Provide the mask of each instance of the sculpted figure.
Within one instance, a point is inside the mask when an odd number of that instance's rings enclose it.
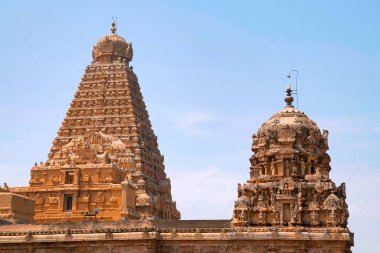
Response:
[[[253,145],[257,145],[258,143],[258,139],[256,134],[252,134]]]
[[[240,215],[239,218],[240,221],[247,221],[247,215],[246,210],[242,210]]]
[[[292,165],[292,176],[296,176],[297,174],[297,166],[295,162],[293,162]]]
[[[300,163],[301,173],[303,177],[306,173],[306,165],[304,159],[301,159]]]
[[[237,221],[238,219],[237,211],[235,210],[234,209],[233,216],[233,221]]]
[[[280,222],[280,213],[277,207],[275,206],[274,212],[275,214],[275,222],[276,224]]]
[[[346,187],[344,181],[337,189],[338,193],[338,197],[339,195],[344,201],[346,198]]]
[[[83,193],[81,196],[82,203],[83,202],[88,203],[89,201],[89,197],[88,193]]]
[[[102,192],[98,192],[97,195],[96,200],[95,198],[95,202],[99,203],[103,203],[105,199],[105,198]]]
[[[339,222],[345,226],[347,226],[347,222],[349,215],[349,213],[347,209],[344,209],[341,216],[341,221]]]
[[[90,178],[88,174],[87,174],[83,176],[83,181],[88,182],[89,182],[89,178]]]
[[[310,215],[312,224],[313,225],[318,225],[319,221],[318,219],[319,217],[318,213],[317,213],[314,209]]]
[[[298,206],[297,202],[296,202],[293,207],[293,222],[297,222],[298,220]]]
[[[322,137],[324,144],[328,150],[328,134],[329,134],[328,130],[323,129]]]
[[[315,174],[318,179],[322,178],[322,175],[319,167],[316,167],[316,171]]]
[[[96,163],[105,164],[109,163],[109,160],[108,151],[106,151],[102,154],[98,155],[96,155]]]
[[[241,185],[242,184],[238,183],[237,192],[238,190],[238,197],[241,197],[242,196],[242,192]]]
[[[37,205],[42,205],[44,202],[44,200],[42,196],[38,193],[36,196],[35,203]]]
[[[130,60],[131,59],[133,58],[133,52],[132,43],[128,43],[127,52],[127,54]]]
[[[272,175],[276,175],[277,174],[276,171],[276,162],[274,159],[271,163],[271,169]]]
[[[59,183],[60,181],[61,176],[60,175],[58,176],[53,175],[51,179],[51,182],[54,183]]]
[[[332,209],[329,216],[329,222],[330,222],[332,226],[336,226],[337,224],[337,216],[335,210],[336,209]]]
[[[265,212],[264,214],[261,210],[258,215],[258,222],[260,223],[264,223],[265,221],[266,216],[265,218]]]
[[[303,209],[302,208],[302,192],[299,192],[297,196],[297,202],[299,210]]]
[[[245,208],[249,208],[251,206],[250,199],[250,198],[244,195],[240,196],[242,197],[239,197],[237,201],[235,201],[235,207]]]
[[[283,189],[283,195],[290,195],[290,191],[289,190],[288,185],[289,184],[285,183]]]
[[[274,208],[276,201],[276,194],[274,189],[272,187],[270,191],[271,191],[271,200],[270,198],[271,202],[271,206],[273,206]]]
[[[58,199],[55,195],[54,193],[51,193],[48,198],[48,203],[50,204],[54,204],[58,203]]]

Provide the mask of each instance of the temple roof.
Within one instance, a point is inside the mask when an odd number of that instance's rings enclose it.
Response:
[[[132,43],[127,43],[125,39],[116,34],[116,27],[115,22],[112,22],[111,32],[112,33],[103,37],[98,40],[92,51],[93,59],[94,62],[109,63],[119,59],[131,61],[133,57]]]
[[[290,128],[295,130],[299,133],[301,131],[320,131],[316,123],[312,120],[303,112],[297,109],[292,105],[293,99],[291,95],[292,90],[289,84],[287,91],[287,96],[285,97],[285,101],[287,104],[284,109],[282,109],[273,115],[270,119],[263,123],[258,132],[264,132],[272,130],[279,130],[283,128]]]

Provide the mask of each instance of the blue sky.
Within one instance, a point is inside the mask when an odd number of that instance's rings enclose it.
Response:
[[[157,135],[161,151],[165,156],[166,170],[172,181],[173,194],[184,219],[230,219],[236,194],[236,183],[248,180],[251,137],[265,120],[284,106],[283,97],[288,80],[286,76],[291,69],[299,70],[299,107],[322,128],[330,131],[330,154],[332,158],[331,178],[339,185],[344,180],[347,184],[350,215],[349,226],[355,233],[355,252],[372,252],[380,229],[380,197],[380,174],[378,159],[380,139],[379,84],[380,48],[380,1],[59,1],[1,1],[0,6],[0,29],[3,35],[0,41],[0,152],[0,181],[7,181],[10,186],[27,185],[30,169],[35,161],[45,161],[53,139],[64,117],[86,67],[91,61],[91,49],[99,38],[109,33],[112,16],[117,16],[119,34],[134,44],[134,59],[132,63],[137,74],[154,129]]]

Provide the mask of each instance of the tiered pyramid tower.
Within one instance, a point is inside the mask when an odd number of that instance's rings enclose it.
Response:
[[[72,221],[82,220],[88,216],[97,213],[99,218],[107,220],[157,218],[164,219],[179,219],[180,215],[171,196],[171,184],[164,170],[164,158],[158,149],[157,138],[153,131],[139,85],[137,77],[129,65],[133,55],[132,45],[116,34],[115,22],[112,23],[111,34],[100,39],[92,49],[93,61],[86,69],[70,107],[54,141],[46,163],[37,164],[31,169],[30,187],[13,188],[13,191],[27,196],[35,200],[36,210],[35,218],[37,222],[59,222],[63,220]]]
[[[287,104],[285,108],[274,115],[259,128],[257,135],[253,134],[253,142],[252,149],[254,153],[251,157],[250,178],[247,183],[238,185],[238,199],[235,204],[232,223],[235,227],[250,226],[293,227],[306,227],[323,228],[336,231],[347,230],[347,220],[349,215],[346,202],[345,184],[343,182],[338,188],[329,177],[330,167],[330,158],[327,153],[328,147],[328,130],[321,132],[316,123],[308,118],[304,113],[293,107],[292,91],[289,85],[285,100]]]

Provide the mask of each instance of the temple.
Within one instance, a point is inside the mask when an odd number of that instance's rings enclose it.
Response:
[[[328,147],[328,130],[321,132],[316,123],[292,105],[293,99],[291,95],[292,91],[289,85],[286,98],[286,107],[274,115],[259,128],[257,135],[253,133],[253,143],[251,148],[254,153],[250,159],[250,178],[247,183],[238,185],[238,198],[235,204],[232,223],[235,226],[298,226],[343,228],[347,227],[348,212],[346,200],[345,182],[338,186],[329,178],[330,166],[330,157],[327,153]]]
[[[12,188],[13,192],[35,200],[35,221],[39,223],[70,221],[81,221],[89,216],[97,214],[102,221],[113,221],[123,219],[144,219],[148,218],[179,219],[180,215],[176,208],[176,203],[172,201],[170,180],[166,176],[164,168],[164,157],[158,149],[157,138],[153,131],[136,76],[129,64],[133,57],[132,45],[116,34],[116,27],[113,21],[110,35],[100,38],[92,50],[93,61],[86,69],[81,81],[52,146],[47,161],[33,166],[28,187]]]
[[[285,108],[275,114],[259,128],[257,134],[253,134],[252,155],[250,159],[250,177],[246,183],[238,184],[237,199],[233,205],[231,219],[221,220],[182,220],[171,195],[170,181],[165,174],[163,157],[158,148],[157,139],[152,129],[136,76],[129,64],[133,56],[132,45],[116,34],[116,28],[113,22],[110,34],[100,39],[93,48],[93,62],[87,68],[69,109],[54,141],[46,162],[32,166],[29,187],[0,187],[0,253],[65,253],[105,252],[114,253],[130,252],[163,253],[350,253],[355,239],[347,226],[349,214],[346,199],[345,183],[338,186],[330,179],[330,161],[327,130],[320,131],[316,123],[292,105],[293,99],[291,86],[286,91]]]

